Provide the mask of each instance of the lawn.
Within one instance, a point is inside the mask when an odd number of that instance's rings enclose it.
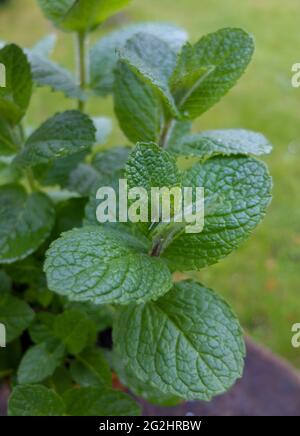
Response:
[[[200,273],[200,279],[206,284],[222,293],[232,304],[239,315],[244,327],[253,337],[287,358],[300,368],[300,351],[291,347],[291,325],[300,321],[300,285],[299,281],[300,251],[300,211],[298,189],[300,182],[300,90],[291,88],[291,65],[300,61],[299,43],[300,39],[299,21],[300,11],[300,0],[228,0],[224,1],[208,0],[134,0],[131,8],[115,22],[129,22],[141,20],[158,20],[175,22],[188,30],[193,41],[206,33],[222,27],[233,26],[243,27],[255,35],[257,49],[253,63],[235,89],[214,108],[197,121],[196,129],[242,127],[264,132],[274,145],[274,153],[266,159],[274,179],[274,200],[265,220],[252,237],[239,251],[231,255],[223,262]],[[42,17],[35,0],[11,0],[10,4],[0,9],[1,40],[15,42],[28,47],[45,34],[53,32],[52,26]],[[28,124],[37,124],[59,107],[63,111],[72,105],[60,95],[51,93],[47,90],[38,90],[33,98],[28,119]],[[74,69],[72,37],[60,34],[55,59]],[[104,100],[94,99],[88,107],[91,114],[112,114],[112,103],[110,99]],[[111,142],[121,144],[126,141],[120,131],[116,128]],[[107,27],[96,32],[95,39],[108,31]],[[114,22],[109,27],[113,28]]]

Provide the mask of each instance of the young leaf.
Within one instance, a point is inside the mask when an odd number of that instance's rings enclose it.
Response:
[[[6,86],[0,88],[0,115],[13,125],[17,125],[25,114],[29,104],[32,92],[32,80],[30,66],[26,57],[21,48],[14,44],[10,44],[0,50],[0,63],[5,64],[6,74]]]
[[[154,143],[139,143],[132,152],[126,166],[126,179],[127,177],[129,187],[142,187],[146,189],[150,192],[151,187],[172,187],[181,185],[181,176],[177,167],[176,162],[172,155],[162,149]]]
[[[72,155],[89,149],[95,143],[95,128],[90,118],[79,111],[74,110],[57,114],[42,124],[28,139],[23,150],[16,160],[17,163],[24,166],[29,166],[43,163],[47,163],[56,159]]]
[[[88,348],[75,358],[77,359],[72,363],[70,368],[71,374],[75,382],[82,386],[105,386],[103,385],[110,386],[112,383],[112,378],[110,369],[108,364],[103,354],[100,349],[94,348]]]
[[[26,257],[35,251],[46,239],[49,236],[54,223],[54,208],[52,202],[45,194],[39,193],[34,193],[28,196],[22,187],[15,185],[7,185],[0,188],[0,263],[11,263]]]
[[[53,391],[41,385],[21,385],[14,388],[9,400],[8,409],[8,416],[60,416],[64,414],[65,407],[61,398]]]
[[[169,112],[174,116],[178,115],[177,109],[169,88],[169,80],[176,65],[177,56],[167,43],[155,36],[145,33],[138,33],[129,39],[124,47],[120,52],[120,59],[127,64],[132,71],[138,76],[142,78],[146,83],[151,85],[161,98]]]
[[[92,29],[123,8],[129,4],[131,0],[63,0],[38,0],[40,6],[47,18],[54,22],[54,24],[63,29],[69,31],[87,31]]]
[[[134,24],[111,33],[107,36],[99,40],[90,50],[90,85],[95,92],[99,95],[106,95],[112,92],[114,80],[114,71],[117,65],[118,57],[117,53],[125,46],[126,42],[136,34],[140,32],[144,32],[155,36],[167,43],[176,54],[187,39],[187,33],[181,28],[171,24],[155,22],[146,22],[144,23]]]
[[[157,141],[162,127],[162,122],[164,114],[161,100],[151,85],[144,80],[138,73],[133,71],[125,61],[120,60],[117,65],[115,74],[114,93],[114,108],[121,128],[128,139],[134,143],[141,141]]]
[[[170,82],[170,85],[181,113],[186,118],[193,119],[205,112],[216,103],[232,88],[240,77],[244,72],[250,61],[254,50],[254,42],[252,37],[242,29],[226,28],[205,36],[198,41],[194,46],[188,43],[183,48],[178,60],[178,63]]]
[[[0,322],[4,324],[6,328],[6,340],[8,343],[12,341],[21,335],[26,328],[28,328],[34,317],[34,313],[32,309],[23,301],[13,296],[8,293],[0,293]]]
[[[196,234],[183,234],[168,247],[163,256],[167,258],[173,268],[181,270],[198,270],[206,266],[216,263],[237,248],[251,233],[260,222],[264,216],[271,199],[271,193],[272,181],[265,164],[249,157],[238,156],[236,157],[216,157],[206,161],[202,164],[197,164],[184,174],[183,186],[192,187],[204,187],[205,193],[205,219],[203,232]]]
[[[32,77],[35,84],[41,87],[44,86],[49,86],[53,91],[62,92],[67,97],[81,100],[85,100],[86,98],[85,94],[77,84],[74,78],[70,72],[41,54],[38,54],[32,50],[27,51],[29,61],[30,61],[32,73]]]
[[[169,150],[180,156],[190,157],[209,158],[216,155],[227,155],[227,156],[240,154],[251,155],[257,155],[257,156],[270,153],[272,150],[272,146],[266,138],[262,134],[242,129],[226,129],[228,130],[204,131],[197,134],[184,136],[176,143],[170,142]]]
[[[65,233],[49,247],[44,268],[47,276],[49,289],[74,301],[88,301],[98,304],[127,304],[132,301],[139,302],[157,298],[167,292],[171,286],[171,275],[164,262],[159,259],[150,258],[147,253],[149,246],[137,238],[105,227],[86,227]]]
[[[75,355],[80,353],[86,346],[88,341],[89,329],[90,322],[84,313],[76,310],[68,310],[63,313],[57,316],[54,323],[53,330],[54,335],[62,341],[65,345],[69,353]]]
[[[67,415],[76,416],[136,416],[140,414],[140,409],[136,402],[128,395],[122,392],[116,390],[100,387],[83,387],[81,388],[76,388],[68,391],[63,395],[63,399],[66,406],[66,411]]]
[[[190,400],[196,399],[209,401],[213,396],[223,393],[230,388],[237,379],[241,377],[244,363],[245,349],[242,332],[237,319],[229,307],[217,294],[197,283],[190,281],[185,281],[175,285],[172,291],[159,300],[138,306],[130,305],[121,310],[114,326],[114,344],[125,365],[143,381],[167,394],[175,395]]]
[[[53,374],[55,370],[62,362],[65,352],[65,347],[61,342],[55,339],[52,339],[37,345],[35,345],[27,350],[22,359],[17,374],[19,384],[25,384],[38,383],[44,380]]]

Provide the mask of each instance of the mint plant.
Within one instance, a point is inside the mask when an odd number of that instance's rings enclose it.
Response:
[[[129,4],[129,0],[37,0],[44,14],[61,30],[75,33],[78,62],[78,81],[72,72],[54,63],[50,56],[55,44],[55,36],[48,36],[31,48],[21,48],[13,44],[2,44],[0,62],[5,65],[7,86],[0,89],[0,322],[6,326],[8,347],[0,349],[0,377],[8,381],[11,389],[8,410],[9,415],[138,415],[140,411],[132,393],[156,404],[172,405],[185,400],[206,400],[227,391],[242,374],[245,354],[243,332],[233,311],[220,295],[191,278],[174,282],[174,272],[198,271],[221,260],[242,244],[263,218],[271,198],[271,180],[266,165],[255,157],[271,152],[271,146],[262,134],[240,129],[192,132],[192,122],[212,107],[236,84],[251,60],[254,49],[254,39],[242,29],[226,28],[202,37],[195,45],[187,42],[187,32],[175,26],[162,23],[143,23],[116,30],[88,48],[88,35],[113,14]],[[98,223],[96,217],[96,192],[100,186],[116,186],[120,178],[126,178],[129,186],[141,186],[148,192],[153,187],[205,187],[205,224],[202,233],[192,234],[184,232],[187,223]],[[74,101],[74,110],[57,113],[33,130],[26,125],[26,115],[32,94],[39,86],[46,86]],[[102,116],[93,119],[86,112],[86,102],[91,94],[102,98],[113,94],[116,117],[129,143],[111,149],[106,146],[112,127],[112,120]],[[98,340],[107,329],[112,329],[113,349],[104,349]],[[125,389],[116,389],[116,377]]]

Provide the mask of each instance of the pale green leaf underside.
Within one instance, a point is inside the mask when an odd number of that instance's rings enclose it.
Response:
[[[206,131],[196,134],[183,136],[177,143],[169,144],[169,150],[179,156],[191,157],[208,158],[215,155],[236,155],[240,154],[261,156],[259,155],[269,154],[272,150],[272,146],[266,138],[262,134],[242,129],[226,129],[224,130]]]
[[[46,239],[50,235],[54,222],[54,208],[50,199],[44,193],[34,193],[28,196],[22,187],[15,185],[8,185],[0,188],[0,263],[11,263],[24,258],[35,251]]]
[[[28,305],[28,304],[21,300],[12,296],[8,293],[0,294],[0,323],[4,324],[6,328],[6,339],[7,343],[12,341],[21,335],[26,328],[28,328],[34,317],[34,313],[32,309]]]
[[[21,165],[27,166],[50,162],[56,159],[72,155],[89,149],[95,141],[95,128],[90,118],[84,114],[78,111],[67,111],[55,115],[44,123],[29,137],[21,154],[17,157],[16,162]]]
[[[152,86],[155,91],[159,94],[162,100],[172,115],[177,116],[178,112],[172,95],[169,86],[169,80],[176,65],[177,56],[167,43],[153,35],[145,33],[138,33],[129,39],[124,47],[120,52],[120,59],[127,64],[132,71],[148,84]]]
[[[9,400],[8,411],[8,416],[60,416],[64,414],[65,407],[61,398],[53,391],[41,385],[19,385],[14,388]]]
[[[128,139],[134,143],[141,141],[157,141],[162,127],[163,109],[159,98],[152,86],[144,81],[142,77],[131,69],[126,62],[120,60],[117,65],[115,74],[114,93],[114,104],[115,112],[121,128]]]
[[[42,55],[28,50],[28,57],[31,65],[33,81],[39,86],[48,86],[54,91],[60,92],[64,93],[66,97],[83,100],[86,98],[84,93],[76,83],[75,79],[69,71]]]
[[[33,53],[37,55],[45,57],[49,57],[53,51],[57,42],[57,35],[54,33],[47,35],[38,41],[30,50]]]
[[[49,289],[64,296],[73,301],[89,301],[100,304],[116,303],[121,304],[146,301],[157,298],[167,292],[171,286],[171,274],[162,260],[149,257],[146,248],[143,242],[132,236],[126,235],[108,228],[104,228],[100,227],[86,227],[68,232],[50,246],[44,268],[47,276]]]
[[[181,270],[198,270],[204,267],[215,263],[229,254],[239,246],[251,233],[264,217],[266,209],[271,199],[272,180],[264,163],[260,162],[253,158],[240,156],[236,157],[216,157],[208,160],[201,164],[197,164],[185,173],[183,186],[194,187],[204,187],[205,203],[205,218],[203,232],[196,234],[183,234],[169,246],[163,254],[169,261],[173,268]]]
[[[155,302],[139,305],[130,305],[121,310],[114,326],[114,344],[125,365],[137,375],[140,379],[165,393],[174,395],[191,400],[196,399],[209,401],[213,396],[226,392],[237,379],[241,377],[244,363],[245,350],[242,332],[237,319],[229,307],[217,294],[201,285],[191,281],[177,283],[167,295]]]
[[[176,54],[187,39],[187,35],[185,31],[179,27],[171,24],[156,22],[146,22],[131,25],[111,33],[107,36],[101,39],[91,48],[90,55],[90,85],[97,94],[102,95],[106,95],[112,91],[113,87],[114,77],[113,73],[117,65],[118,58],[117,51],[121,50],[125,45],[129,38],[133,37],[136,33],[145,32],[155,36],[167,43]]]

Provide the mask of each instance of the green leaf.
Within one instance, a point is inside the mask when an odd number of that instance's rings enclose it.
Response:
[[[31,340],[36,344],[46,342],[53,339],[54,335],[53,328],[56,317],[53,313],[42,312],[37,314],[34,322],[29,328],[29,332]]]
[[[164,114],[161,100],[151,85],[145,81],[142,77],[131,69],[126,62],[120,60],[117,65],[115,74],[114,93],[114,108],[121,128],[128,139],[134,143],[141,141],[157,141],[159,137],[162,126],[162,122]]]
[[[54,335],[62,341],[66,347],[69,353],[75,355],[80,353],[86,346],[88,341],[89,329],[89,321],[85,314],[79,311],[75,310],[68,310],[63,313],[57,316],[55,320],[54,325],[53,331]]]
[[[66,411],[67,415],[76,416],[136,416],[140,414],[140,409],[136,402],[128,395],[119,391],[101,387],[83,387],[78,389],[76,388],[65,393],[63,397],[66,407]]]
[[[64,414],[64,405],[62,399],[53,391],[41,385],[24,385],[22,386],[16,386],[13,391],[9,400],[8,409],[8,416],[60,416]]]
[[[139,143],[132,152],[126,166],[126,179],[127,177],[129,187],[144,187],[149,193],[151,188],[152,187],[172,187],[181,185],[181,176],[177,167],[176,162],[172,155],[162,149],[154,143]]]
[[[171,151],[178,155],[189,157],[199,157],[200,159],[207,158],[217,155],[227,155],[227,156],[240,154],[251,155],[257,155],[257,156],[270,153],[272,150],[272,146],[266,138],[262,134],[242,129],[225,129],[227,130],[204,131],[197,134],[183,136],[178,142],[173,144],[170,141],[169,151]]]
[[[0,188],[0,263],[11,263],[26,257],[35,251],[49,236],[54,223],[54,209],[51,201],[45,194],[39,193],[34,193],[28,196],[22,187],[15,185],[7,185]]]
[[[196,234],[183,234],[168,247],[163,256],[167,258],[173,268],[181,270],[198,270],[206,266],[216,263],[241,245],[243,241],[247,238],[263,218],[271,199],[272,180],[264,163],[248,157],[239,156],[237,157],[215,157],[201,164],[197,164],[185,173],[183,185],[190,187],[204,187],[205,197],[205,218],[203,232]]]
[[[117,147],[106,151],[97,153],[92,160],[91,165],[85,164],[81,164],[71,172],[67,186],[68,190],[77,192],[84,196],[88,196],[92,195],[95,197],[96,190],[100,188],[98,187],[110,185],[112,181],[123,176],[125,165],[129,156],[130,148],[126,147]]]
[[[56,159],[72,155],[89,149],[95,143],[95,128],[90,118],[79,111],[74,110],[57,114],[44,123],[29,137],[21,154],[17,157],[16,162],[24,166],[28,166],[43,163],[47,163]]]
[[[62,395],[63,394],[74,386],[70,373],[66,367],[64,366],[60,366],[62,367],[57,368],[52,376],[46,381],[46,385],[50,388],[54,389],[55,391],[58,395]]]
[[[162,260],[149,257],[146,250],[150,249],[144,241],[124,233],[105,227],[86,227],[68,232],[64,234],[49,247],[44,268],[47,276],[49,289],[74,301],[88,301],[98,304],[126,304],[133,301],[139,302],[157,298],[167,292],[171,286],[171,274]]]
[[[54,24],[63,29],[69,31],[87,31],[92,29],[129,4],[131,0],[50,0],[38,0],[40,6],[47,18],[54,22]]]
[[[169,80],[176,65],[177,56],[167,43],[153,35],[145,33],[138,33],[129,39],[124,47],[120,52],[120,59],[127,64],[132,71],[149,85],[151,85],[161,98],[169,112],[174,116],[178,115],[177,109],[173,98],[169,88]]]
[[[229,307],[217,294],[197,283],[190,281],[185,281],[175,285],[172,291],[158,301],[140,305],[130,305],[120,311],[114,329],[114,344],[125,365],[143,381],[167,394],[171,394],[190,400],[196,399],[208,401],[214,396],[227,391],[237,379],[241,377],[244,363],[245,349],[242,332],[237,319]]]
[[[101,176],[97,170],[91,165],[83,163],[81,163],[69,174],[69,179],[67,183],[67,189],[72,192],[75,192],[79,194],[84,197],[89,197],[92,193],[94,197],[96,191],[101,185]]]
[[[10,158],[3,158],[3,160],[0,160],[0,186],[4,186],[5,185],[14,183],[18,181],[21,177],[21,171],[13,165],[11,165],[11,161]]]
[[[50,87],[53,91],[62,92],[67,97],[84,101],[86,98],[85,94],[78,85],[71,72],[45,57],[45,55],[28,50],[27,52],[29,61],[31,65],[32,77],[35,84],[41,87],[46,86]]]
[[[193,119],[205,112],[216,103],[232,88],[240,77],[244,72],[250,61],[254,50],[254,42],[252,36],[240,29],[230,28],[226,28],[205,36],[198,41],[195,45],[186,44],[183,48],[178,60],[178,63],[170,82],[170,85],[177,102],[178,107],[185,118]]]
[[[62,233],[66,231],[71,230],[76,227],[77,228],[82,227],[82,224],[84,216],[84,209],[86,204],[86,200],[81,198],[72,198],[57,205],[56,216],[56,222],[54,230],[55,238],[59,237]]]
[[[79,309],[84,312],[97,328],[97,332],[100,332],[112,326],[112,321],[113,317],[114,309],[111,305],[96,305],[92,303],[72,302],[67,302],[65,306],[66,308],[70,308]]]
[[[19,384],[25,384],[38,383],[44,380],[53,374],[56,368],[61,365],[65,352],[65,347],[61,342],[55,339],[53,339],[33,346],[27,350],[22,359],[17,374]]]
[[[0,152],[1,156],[9,156],[13,155],[17,153],[20,147],[20,136],[17,127],[12,127],[9,122],[4,119],[6,118],[0,118]]]
[[[4,118],[13,125],[18,124],[25,114],[29,104],[32,92],[32,81],[30,65],[22,49],[14,44],[10,44],[0,50],[0,63],[5,64],[6,74],[6,87],[0,87],[0,116]]]
[[[117,53],[124,47],[127,41],[137,33],[144,32],[155,36],[167,43],[176,54],[187,39],[187,35],[185,31],[179,27],[171,24],[156,22],[146,22],[144,23],[134,24],[113,32],[98,41],[90,50],[90,85],[95,92],[99,95],[106,95],[112,92],[114,80],[114,71],[117,65],[118,57]]]
[[[141,397],[150,403],[166,407],[174,406],[178,404],[183,401],[183,400],[173,395],[166,394],[157,389],[153,387],[149,384],[142,381],[131,371],[123,365],[122,358],[114,352],[113,357],[113,362],[114,368],[121,383],[125,386],[130,389],[130,392],[134,393],[134,396]]]
[[[8,293],[0,293],[0,323],[4,324],[6,328],[6,340],[8,343],[12,341],[21,335],[26,328],[30,325],[34,317],[34,313],[32,309],[23,301],[13,296]]]
[[[91,348],[84,350],[84,352],[77,356],[75,361],[71,365],[70,370],[73,378],[76,383],[82,386],[104,386],[104,385],[108,386],[112,384],[112,377],[110,369],[108,364],[101,350],[96,348]]]
[[[10,292],[12,285],[12,281],[10,276],[4,270],[0,270],[0,296],[2,293],[6,293]]]
[[[33,172],[36,179],[44,186],[51,186],[58,185],[64,188],[68,187],[69,178],[72,173],[84,160],[88,152],[84,151],[82,152],[76,153],[69,156],[59,158],[47,163],[38,164],[33,167]]]

